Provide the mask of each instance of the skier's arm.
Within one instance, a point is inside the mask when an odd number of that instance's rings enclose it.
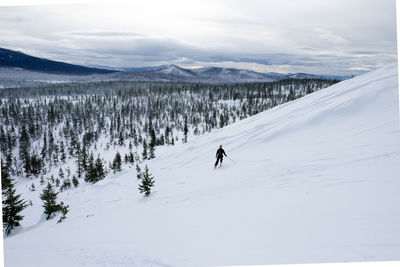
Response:
[[[223,149],[223,153],[226,157],[227,156],[224,150]]]

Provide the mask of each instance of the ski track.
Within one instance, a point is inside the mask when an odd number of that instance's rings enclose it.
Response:
[[[34,206],[26,210],[22,227],[4,241],[6,266],[199,266],[395,260],[400,259],[400,153],[400,132],[399,127],[397,66],[391,66],[340,83],[297,100],[279,106],[213,132],[193,138],[188,144],[175,147],[162,147],[157,150],[157,158],[147,162],[157,184],[148,199],[139,194],[135,168],[131,168],[110,176],[94,185],[81,184],[78,188],[60,193],[60,199],[71,206],[71,210],[64,222],[56,225],[56,219],[44,221],[40,200],[32,195]],[[230,159],[225,157],[221,168],[214,169],[215,151],[221,143]],[[26,185],[20,183],[18,191],[26,190]]]

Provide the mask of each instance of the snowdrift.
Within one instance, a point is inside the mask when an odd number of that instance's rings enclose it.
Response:
[[[137,189],[136,172],[133,168],[111,176],[94,185],[86,185],[61,193],[60,198],[72,208],[64,223],[56,224],[56,220],[45,222],[41,216],[41,202],[33,197],[34,206],[26,210],[26,218],[20,231],[5,239],[5,266],[204,266],[359,261],[400,260],[400,141],[397,66],[391,66],[345,81],[292,102],[282,105],[209,134],[199,136],[180,146],[159,148],[155,159],[148,162],[150,170],[156,179],[156,187],[149,198],[142,198]],[[221,143],[228,155],[221,168],[213,169],[215,153]],[[28,191],[25,185],[20,187],[18,191]]]

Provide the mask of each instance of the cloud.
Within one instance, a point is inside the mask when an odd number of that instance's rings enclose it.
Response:
[[[73,37],[97,37],[101,38],[106,37],[144,37],[145,35],[137,33],[132,32],[104,31],[76,31],[72,32],[68,32],[62,33],[68,35],[69,35]]]
[[[334,44],[349,44],[350,42],[350,41],[343,37],[339,35],[329,31],[325,29],[317,28],[318,29],[314,29],[314,30],[320,38],[324,39]]]
[[[205,0],[192,5],[181,1],[155,2],[135,2],[129,5],[54,5],[35,7],[24,6],[18,7],[0,7],[0,46],[23,51],[37,56],[74,63],[107,65],[117,67],[130,67],[151,66],[165,64],[180,64],[186,66],[220,66],[252,69],[259,71],[310,72],[318,74],[336,74],[340,75],[369,70],[397,62],[397,54],[394,0],[355,0],[351,1],[339,0],[304,0],[292,1],[286,0],[254,1],[211,1]]]

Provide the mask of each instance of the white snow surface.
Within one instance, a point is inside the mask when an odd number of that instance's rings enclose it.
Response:
[[[135,169],[131,168],[110,176],[95,185],[83,184],[77,188],[62,192],[59,196],[71,209],[66,220],[57,224],[57,218],[47,221],[43,220],[41,203],[37,196],[32,196],[33,206],[26,209],[22,227],[4,241],[6,267],[39,266],[202,266],[329,262],[400,260],[400,143],[397,66],[391,66],[340,83],[297,100],[274,108],[211,133],[192,138],[187,145],[157,148],[157,158],[147,162],[151,173],[155,176],[156,185],[149,198],[139,195]],[[221,168],[213,169],[215,151],[221,143],[232,160],[225,158]],[[29,193],[26,188],[32,181],[18,184],[17,192]]]

